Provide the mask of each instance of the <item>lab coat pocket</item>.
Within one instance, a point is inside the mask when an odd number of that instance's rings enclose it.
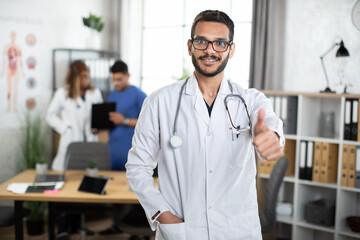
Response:
[[[159,224],[159,229],[164,240],[186,240],[186,235],[185,222],[181,223],[173,224]]]
[[[261,231],[257,225],[256,216],[257,218],[257,213],[254,213],[254,211],[249,211],[244,213],[233,216],[228,218],[229,235],[229,239],[244,240],[254,239],[258,239],[257,237],[260,232],[261,234]]]

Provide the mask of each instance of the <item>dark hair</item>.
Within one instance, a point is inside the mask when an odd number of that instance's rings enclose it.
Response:
[[[79,60],[78,60],[71,63],[68,69],[67,74],[65,79],[66,87],[68,91],[68,97],[72,99],[74,99],[80,96],[80,80],[81,82],[80,75],[82,71],[84,71],[89,72],[89,69],[83,61]],[[92,90],[94,89],[94,85],[90,84],[88,89]]]
[[[111,73],[119,73],[128,74],[128,68],[127,64],[120,60],[117,60],[110,69]]]
[[[200,22],[217,22],[225,24],[229,29],[229,37],[230,41],[232,41],[234,36],[234,23],[226,13],[216,10],[205,10],[198,14],[195,18],[192,25],[191,32],[191,38],[193,38],[195,33],[195,29],[196,25]]]

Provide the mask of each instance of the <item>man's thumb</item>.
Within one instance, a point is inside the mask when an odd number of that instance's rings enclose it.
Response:
[[[263,128],[265,117],[266,112],[264,108],[261,108],[258,113],[258,117],[257,122],[255,126],[255,131],[261,131],[262,127]]]

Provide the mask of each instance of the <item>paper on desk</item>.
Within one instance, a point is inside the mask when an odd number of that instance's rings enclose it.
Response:
[[[55,185],[55,190],[60,189],[61,189],[64,183],[63,181],[59,182],[50,182],[32,183],[12,183],[8,185],[7,190],[12,192],[14,193],[21,194],[25,193],[28,187],[31,186],[35,185],[36,186],[42,186]]]

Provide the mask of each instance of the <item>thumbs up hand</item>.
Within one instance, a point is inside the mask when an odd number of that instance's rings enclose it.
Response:
[[[266,112],[264,108],[263,108],[259,110],[258,115],[258,120],[254,126],[254,136],[253,143],[257,150],[257,151],[261,156],[263,158],[270,161],[279,159],[282,155],[283,154],[281,148],[279,140],[279,136],[268,128],[265,123],[265,116]]]

